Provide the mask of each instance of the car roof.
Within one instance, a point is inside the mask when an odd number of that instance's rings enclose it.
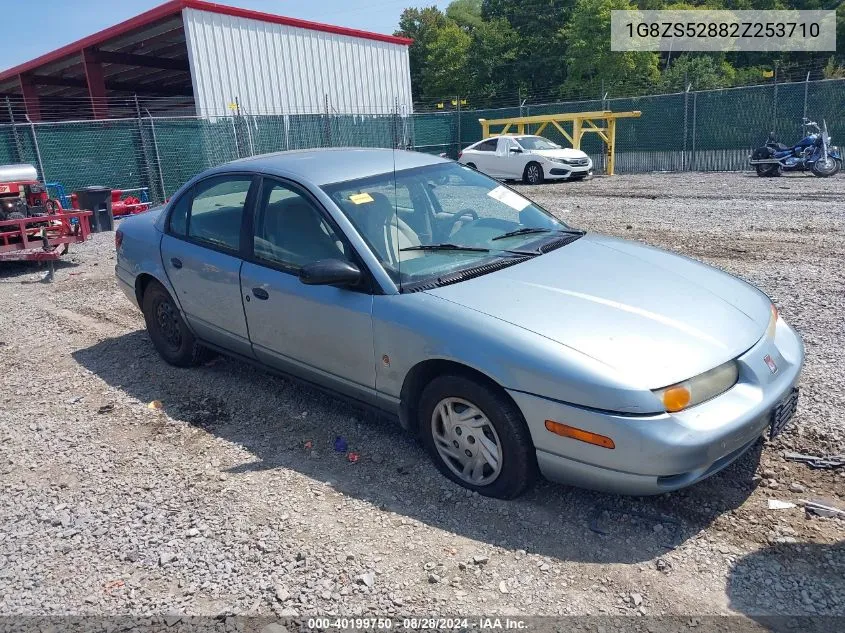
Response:
[[[362,178],[422,166],[451,162],[443,158],[419,152],[376,148],[348,148],[326,148],[284,151],[240,159],[210,170],[205,173],[213,173],[217,171],[230,171],[234,168],[288,177],[301,181],[309,181],[318,186]]]
[[[547,138],[540,135],[532,134],[522,134],[517,133],[513,134],[504,134],[492,135],[477,142],[481,142],[495,139],[504,138],[512,138],[516,139],[525,138]]]
[[[542,138],[546,140],[550,140],[545,137],[539,135],[529,134],[504,134],[492,135],[486,138],[480,140],[472,144],[468,149],[477,145],[481,143],[493,140],[497,140],[501,138],[509,138],[517,140],[527,138]]]

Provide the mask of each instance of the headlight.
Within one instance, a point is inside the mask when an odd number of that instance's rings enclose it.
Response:
[[[778,316],[778,312],[776,307],[772,303],[771,308],[771,313],[766,332],[766,336],[771,339],[774,338],[775,333],[777,324]]]
[[[668,412],[677,412],[704,402],[725,392],[737,382],[738,376],[738,365],[732,360],[715,368],[682,382],[652,391],[663,403]]]
[[[571,159],[563,158],[549,158],[550,161],[563,164],[567,164],[568,165],[572,163]]]

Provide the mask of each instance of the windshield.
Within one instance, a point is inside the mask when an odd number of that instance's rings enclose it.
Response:
[[[562,231],[571,231],[566,225],[532,202],[481,173],[456,163],[441,163],[324,186],[324,190],[357,228],[394,282],[402,288],[409,284],[429,282],[451,273],[506,259],[520,261],[526,257],[540,255],[539,247],[560,237]]]
[[[545,138],[536,136],[529,136],[525,137],[520,137],[516,139],[523,149],[530,150],[537,150],[560,149],[559,145]]]

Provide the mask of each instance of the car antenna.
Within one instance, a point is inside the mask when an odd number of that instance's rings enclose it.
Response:
[[[396,154],[399,144],[398,135],[397,131],[398,127],[399,106],[398,97],[395,100],[394,116],[392,157],[393,163],[393,178],[394,198],[393,198],[395,234],[395,242],[397,250],[397,271],[399,291],[401,294],[402,290],[401,263],[401,252],[399,247],[398,207],[397,202],[398,198],[396,176]]]

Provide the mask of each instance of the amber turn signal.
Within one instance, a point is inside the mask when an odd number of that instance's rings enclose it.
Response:
[[[560,436],[567,437],[609,449],[615,449],[615,444],[611,438],[550,420],[545,420],[545,428],[549,431]]]
[[[663,393],[663,402],[667,411],[672,412],[680,411],[686,408],[691,403],[691,394],[689,389],[681,384],[676,386],[667,388]]]
[[[770,319],[768,324],[766,333],[767,337],[771,339],[774,338],[776,332],[778,316],[778,311],[775,305],[773,303],[771,306],[771,312]]]

